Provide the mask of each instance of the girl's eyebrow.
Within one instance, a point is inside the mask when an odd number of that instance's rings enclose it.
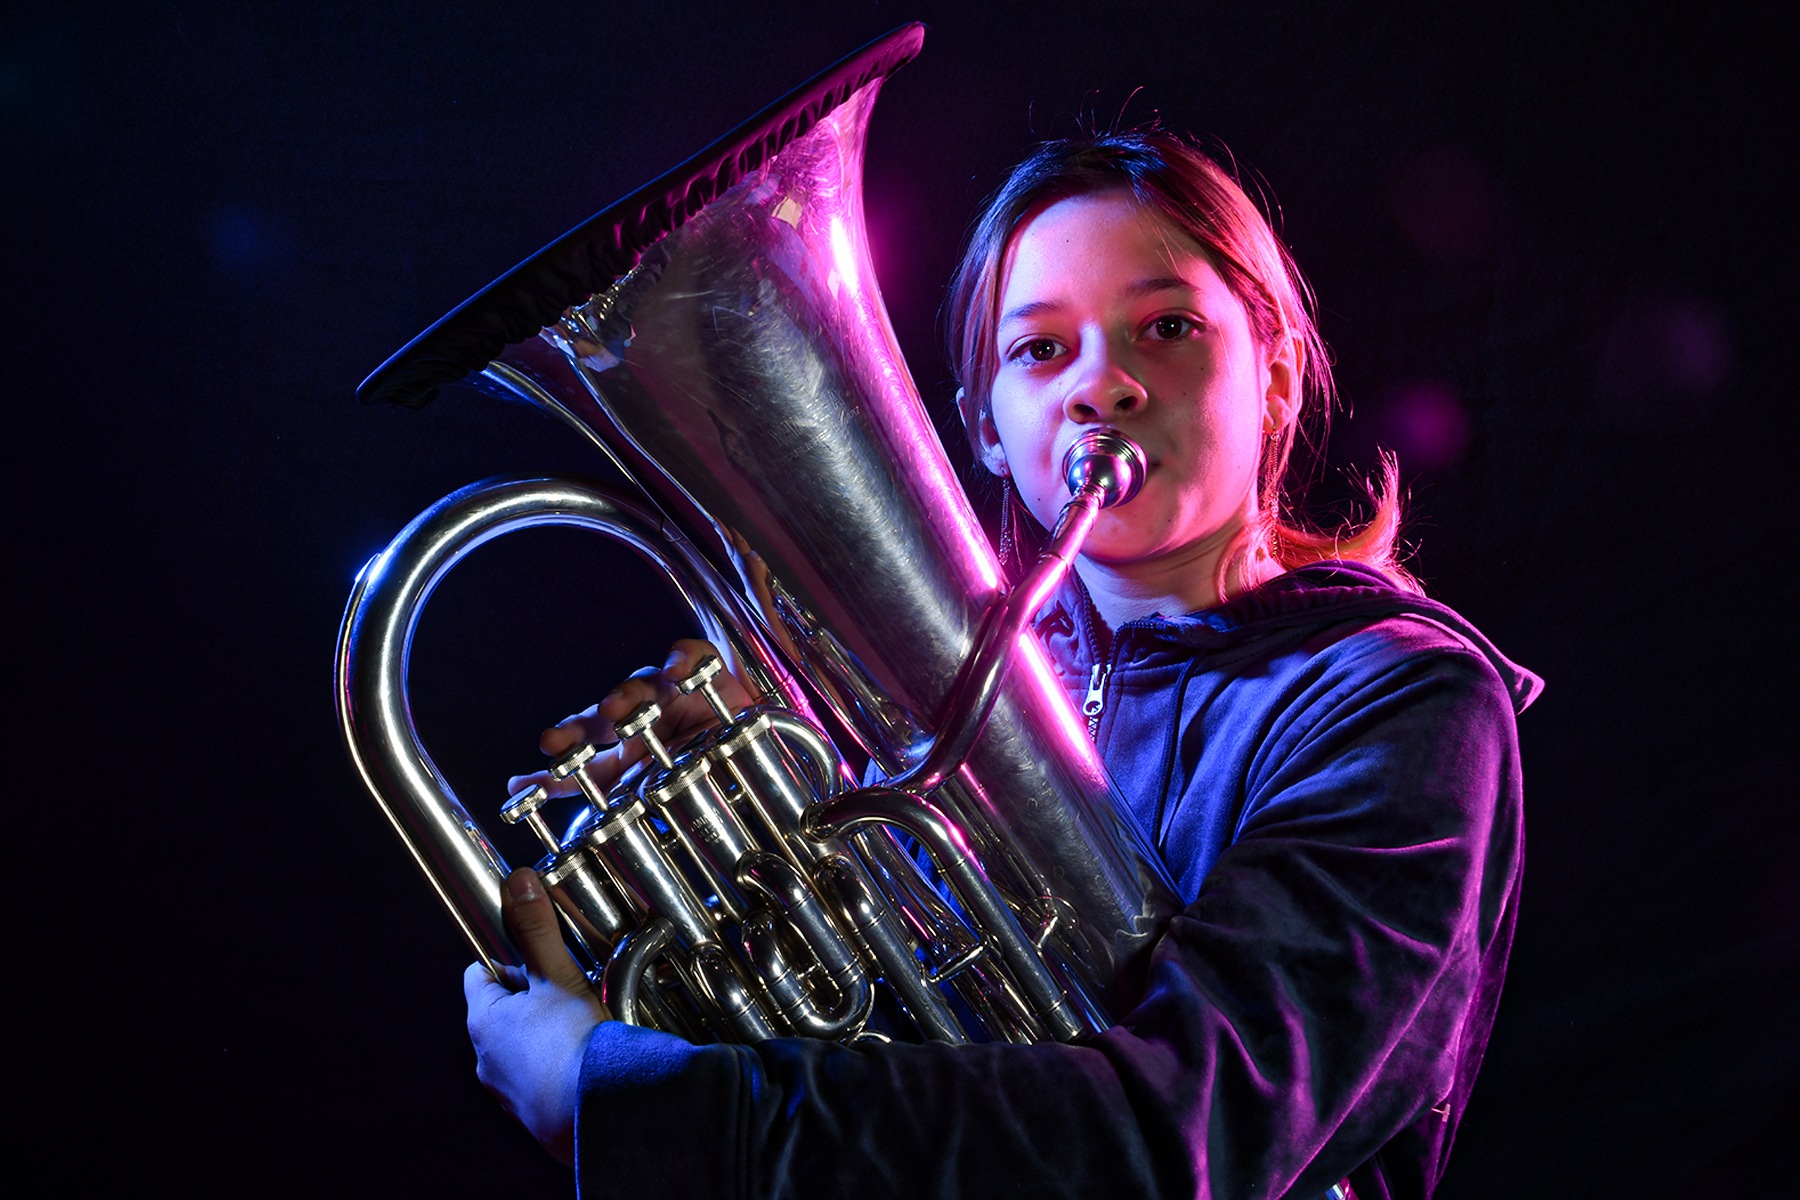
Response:
[[[1048,301],[1031,301],[1009,310],[1001,316],[997,324],[1002,327],[1016,321],[1061,311],[1064,306],[1058,302]]]
[[[1195,291],[1193,284],[1177,276],[1160,276],[1136,281],[1126,287],[1123,294],[1127,298],[1134,299],[1150,294],[1168,291]],[[1025,303],[1003,313],[997,323],[997,327],[1003,327],[1016,321],[1061,311],[1064,306],[1058,301],[1039,300]]]
[[[1176,276],[1162,276],[1136,281],[1126,289],[1126,295],[1133,298],[1153,293],[1172,290],[1194,291],[1194,285],[1187,280]]]

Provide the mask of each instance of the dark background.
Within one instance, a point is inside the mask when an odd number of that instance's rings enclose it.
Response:
[[[1520,726],[1528,770],[1529,868],[1509,987],[1443,1197],[1791,1196],[1795,1166],[1774,1139],[1794,1111],[1800,856],[1794,781],[1789,584],[1794,143],[1788,6],[1682,7],[1601,19],[1572,4],[1478,14],[1434,6],[825,4],[637,8],[549,1],[528,6],[147,4],[9,19],[0,41],[14,495],[17,774],[13,988],[28,1004],[8,1078],[33,1115],[21,1131],[62,1191],[170,1182],[187,1194],[566,1195],[571,1184],[474,1082],[458,979],[469,954],[356,780],[334,726],[329,660],[353,572],[425,503],[499,471],[601,468],[547,420],[462,388],[420,413],[356,406],[354,384],[415,332],[549,238],[685,157],[815,70],[906,19],[932,24],[922,57],[891,81],[873,119],[867,181],[872,243],[893,321],[929,405],[949,419],[935,313],[973,208],[1033,140],[1094,121],[1162,119],[1223,143],[1281,210],[1281,231],[1316,286],[1346,401],[1316,500],[1341,512],[1381,444],[1401,451],[1419,574],[1549,685]],[[575,534],[530,533],[482,550],[445,585],[418,634],[413,696],[427,742],[474,811],[498,805],[506,775],[536,767],[535,733],[667,644],[670,607],[635,563]]]

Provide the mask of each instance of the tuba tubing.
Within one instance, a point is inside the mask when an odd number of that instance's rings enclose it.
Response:
[[[959,769],[999,696],[1024,623],[1065,572],[1101,506],[1129,500],[1143,480],[1142,451],[1113,431],[1099,429],[1072,446],[1064,468],[1075,494],[1037,567],[990,612],[946,708],[952,719],[914,769],[885,784],[842,792],[838,755],[815,725],[787,710],[729,714],[709,691],[722,719],[773,731],[811,765],[814,797],[795,801],[792,788],[776,790],[781,817],[770,814],[769,787],[757,787],[731,764],[742,795],[789,857],[758,848],[746,829],[722,834],[718,820],[737,821],[721,794],[692,812],[663,807],[673,836],[717,894],[710,906],[641,820],[647,796],[680,790],[667,780],[710,764],[689,750],[682,769],[659,743],[650,746],[666,768],[659,779],[604,798],[580,769],[594,751],[584,746],[555,770],[576,779],[599,810],[564,843],[554,839],[532,805],[508,804],[508,820],[528,819],[551,847],[548,879],[555,885],[576,866],[592,870],[582,846],[630,848],[629,865],[610,870],[618,890],[655,913],[635,931],[622,902],[603,885],[553,889],[568,928],[597,963],[603,946],[614,945],[602,990],[628,1022],[658,1024],[639,1000],[646,970],[675,944],[692,947],[683,974],[693,980],[715,1031],[754,1041],[791,1032],[838,1039],[861,1033],[874,1001],[859,958],[873,961],[929,1038],[961,1042],[967,1035],[916,971],[914,953],[873,898],[868,869],[842,854],[842,842],[864,828],[887,826],[918,840],[1007,973],[1007,981],[1036,1032],[1063,1042],[1098,1030],[1045,963],[1017,913],[971,851],[969,835],[926,797]],[[489,969],[521,961],[499,918],[498,885],[509,869],[433,764],[412,721],[404,686],[413,631],[430,593],[453,565],[486,540],[531,525],[555,524],[588,529],[629,547],[659,568],[710,637],[745,659],[768,657],[759,633],[714,604],[732,591],[684,541],[624,493],[572,478],[501,478],[462,489],[421,514],[360,574],[346,612],[339,645],[340,721],[364,781]],[[778,933],[777,913],[804,942],[836,997],[826,1012],[811,996]],[[748,967],[761,975],[763,1002],[717,941],[709,910],[716,905],[739,923]],[[834,919],[807,876],[828,880],[839,906]],[[742,741],[710,734],[698,739],[716,752]],[[769,903],[757,913],[724,879]],[[623,726],[647,728],[656,716],[651,705]],[[795,854],[793,832],[827,853]],[[1106,473],[1091,470],[1097,456],[1125,464]],[[888,856],[886,870],[911,870],[911,860]],[[883,844],[863,839],[864,854]]]
[[[339,723],[358,773],[485,966],[523,964],[500,918],[499,886],[510,870],[425,750],[407,703],[405,682],[412,638],[425,603],[443,576],[468,553],[488,540],[518,529],[553,524],[588,529],[626,546],[660,568],[713,643],[752,667],[755,685],[781,699],[790,699],[781,679],[769,669],[775,656],[754,643],[753,624],[727,618],[738,599],[684,539],[633,497],[589,481],[570,478],[510,477],[477,483],[449,495],[419,515],[359,573],[348,602],[337,647]]]
[[[572,936],[622,1014],[696,1037],[757,1038],[790,1031],[854,1038],[868,1010],[864,979],[883,978],[928,1038],[1066,1039],[1100,1029],[1137,998],[1150,947],[1179,900],[1165,868],[1133,823],[1027,623],[1071,561],[1105,496],[1119,499],[1143,470],[1128,442],[1066,464],[1073,499],[1041,563],[1010,593],[902,360],[877,289],[860,201],[864,131],[882,78],[918,50],[920,28],[900,29],[803,86],[702,154],[565,235],[427,330],[364,382],[362,396],[415,404],[469,371],[476,387],[536,406],[602,451],[638,488],[629,494],[571,478],[508,478],[466,488],[425,511],[362,571],[348,603],[337,654],[339,719],[358,771],[422,871],[488,967],[520,962],[499,918],[505,863],[432,762],[406,708],[406,659],[419,611],[442,574],[478,544],[507,530],[552,522],[595,530],[655,562],[737,673],[773,707],[719,714],[732,732],[670,751],[643,738],[661,762],[600,796],[578,763],[561,765],[589,795],[590,811],[558,839],[537,811],[545,795],[514,797],[504,816],[528,823],[552,853],[542,868]],[[817,727],[816,704],[862,749],[882,785],[846,791],[842,760]],[[899,839],[925,846],[954,899],[939,896]],[[940,987],[947,981],[982,1027],[967,1031]]]

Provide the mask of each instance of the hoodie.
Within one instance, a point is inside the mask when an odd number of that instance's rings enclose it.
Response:
[[[840,1045],[787,1038],[750,1046],[694,1046],[668,1035],[607,1021],[591,1035],[582,1069],[576,1163],[582,1195],[761,1197],[769,1195],[1313,1197],[1347,1177],[1360,1200],[1428,1196],[1440,1176],[1492,1025],[1516,917],[1524,838],[1515,717],[1542,687],[1449,608],[1397,591],[1370,569],[1330,562],[1300,569],[1205,613],[1132,622],[1109,637],[1073,578],[1040,616],[1039,631],[1146,838],[1162,853],[1186,903],[1154,948],[1142,1001],[1107,1032],[1077,1045]]]

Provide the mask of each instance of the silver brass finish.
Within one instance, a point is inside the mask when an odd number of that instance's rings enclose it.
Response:
[[[476,544],[511,529],[550,522],[588,528],[629,546],[660,568],[721,653],[681,685],[704,696],[722,724],[684,745],[664,746],[650,705],[619,726],[655,759],[604,796],[574,755],[555,768],[581,785],[593,812],[559,842],[541,814],[542,797],[514,797],[505,810],[552,848],[553,894],[604,978],[604,996],[619,1017],[699,1036],[751,1039],[794,1033],[847,1039],[861,1036],[879,976],[930,1039],[1069,1039],[1099,1030],[1136,997],[1130,988],[1177,895],[1156,855],[1143,845],[1028,625],[1077,553],[1100,508],[1130,501],[1146,473],[1143,451],[1112,429],[1082,437],[1063,465],[1073,493],[1042,560],[1010,593],[911,383],[881,306],[863,232],[860,185],[863,132],[878,84],[869,84],[643,252],[637,268],[484,371],[484,386],[537,405],[603,448],[643,489],[630,496],[571,479],[505,479],[462,490],[427,510],[363,571],[349,602],[338,650],[340,722],[365,782],[485,962],[518,963],[498,916],[505,866],[431,762],[406,709],[406,657],[419,611],[439,578]],[[826,705],[887,782],[850,790],[844,761],[813,718],[812,702]],[[954,907],[936,892],[896,836],[916,839],[956,898]],[[761,701],[730,713],[716,685],[727,665]],[[954,988],[985,1028],[964,1030],[943,988]]]

